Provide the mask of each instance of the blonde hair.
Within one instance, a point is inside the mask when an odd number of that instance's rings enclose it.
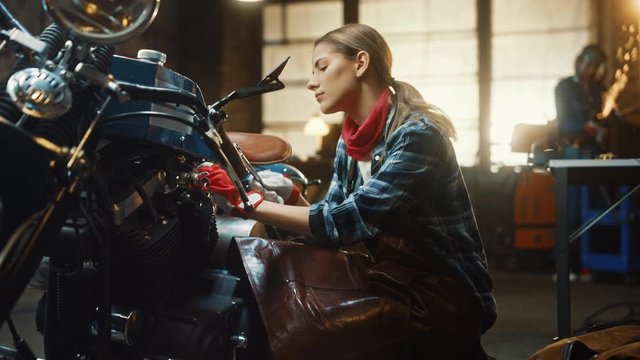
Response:
[[[437,106],[427,103],[415,87],[405,82],[396,80],[391,76],[392,56],[389,46],[382,36],[372,27],[362,24],[348,24],[324,34],[314,42],[314,46],[323,43],[329,44],[338,52],[349,58],[354,58],[359,51],[364,51],[368,53],[370,58],[370,63],[378,79],[386,86],[391,86],[395,92],[396,112],[389,131],[392,132],[408,120],[410,112],[419,112],[427,115],[443,133],[447,137],[456,138],[456,131],[449,117]]]

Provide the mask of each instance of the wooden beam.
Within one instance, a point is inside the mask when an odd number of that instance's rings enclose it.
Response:
[[[343,0],[343,24],[355,23],[359,23],[359,0]]]
[[[491,6],[492,0],[476,0],[477,22],[478,50],[478,73],[479,95],[479,135],[478,160],[477,164],[480,168],[485,170],[489,168],[491,164],[490,153],[490,120],[492,70],[491,66],[492,58],[492,53],[491,49],[492,45]]]

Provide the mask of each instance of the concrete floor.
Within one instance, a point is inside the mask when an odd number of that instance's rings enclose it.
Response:
[[[556,289],[550,273],[543,274],[495,272],[493,276],[499,315],[495,326],[486,333],[482,341],[487,352],[500,360],[511,360],[526,359],[536,351],[551,342],[556,333]],[[597,310],[607,305],[627,301],[640,301],[640,285],[626,285],[623,281],[611,280],[600,282],[577,282],[572,285],[572,322],[574,330],[581,327],[584,319]],[[34,309],[39,296],[39,290],[27,289],[14,310],[13,319],[22,335],[27,339],[38,356],[43,356],[42,339],[35,330],[34,321]],[[11,344],[6,326],[0,329],[0,344]],[[617,316],[620,312],[611,314]]]
[[[525,359],[541,348],[551,343],[556,334],[556,285],[550,274],[506,273],[493,273],[495,289],[494,293],[498,303],[498,319],[494,327],[487,332],[483,338],[483,343],[487,353],[499,359],[510,360]],[[640,286],[626,284],[620,279],[612,277],[607,281],[590,282],[578,281],[572,284],[571,294],[572,330],[582,328],[584,319],[600,309],[608,305],[624,302],[640,301]],[[621,317],[626,313],[626,309],[618,308],[608,312],[602,319],[613,320]]]

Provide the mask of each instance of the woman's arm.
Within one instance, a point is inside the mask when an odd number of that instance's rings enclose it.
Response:
[[[309,224],[309,206],[294,206],[264,201],[250,213],[248,215],[251,219],[286,230],[303,234],[309,237],[313,237]]]

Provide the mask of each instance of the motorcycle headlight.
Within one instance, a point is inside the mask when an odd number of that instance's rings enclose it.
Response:
[[[142,32],[151,24],[157,13],[160,0],[42,0],[45,9],[59,25],[69,29],[81,38],[96,44],[115,44],[126,40]]]

